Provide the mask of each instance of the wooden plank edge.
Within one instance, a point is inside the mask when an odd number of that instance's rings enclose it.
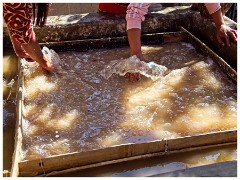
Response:
[[[229,131],[225,131],[217,133],[211,133],[204,135],[204,134],[197,136],[190,136],[183,138],[174,139],[166,140],[167,148],[167,152],[171,151],[197,147],[203,146],[207,146],[215,144],[221,144],[228,143],[237,142],[237,130],[227,130]]]
[[[135,156],[141,154],[147,154],[162,151],[164,152],[165,148],[165,141],[158,141],[150,143],[142,143],[141,145],[132,143],[121,145],[114,146],[101,149],[98,149],[90,151],[77,153],[70,153],[62,155],[53,156],[45,158],[27,161],[19,162],[20,173],[23,174],[35,172],[39,174],[46,173],[56,170],[62,170],[75,167],[93,164],[96,163],[100,163],[106,161],[115,160]],[[140,149],[139,150],[140,146],[145,148]]]
[[[121,163],[123,162],[136,160],[140,159],[156,157],[161,156],[175,154],[189,152],[198,150],[202,150],[215,147],[220,147],[232,145],[237,145],[237,142],[230,142],[232,143],[227,143],[221,144],[211,145],[196,147],[188,148],[179,150],[175,150],[167,152],[163,152],[147,154],[138,156],[131,157],[129,158],[125,158],[117,160],[108,161],[94,164],[78,167],[68,169],[60,171],[53,171],[49,173],[40,175],[38,177],[58,176],[65,174],[72,173],[73,173],[77,171],[85,169],[96,168],[102,166],[113,164]]]
[[[39,159],[19,162],[20,173],[21,175],[32,174],[45,174],[54,171],[68,169],[81,166],[85,166],[93,164],[122,159],[126,158],[129,159],[133,158],[134,159],[139,156],[144,157],[144,155],[149,154],[157,153],[164,154],[183,151],[188,148],[198,148],[203,146],[207,146],[228,143],[232,143],[236,142],[237,136],[237,130],[231,130],[229,131],[211,133],[194,136],[182,137],[174,139],[157,141],[153,141],[145,143],[137,144],[127,144],[110,147],[86,152],[76,153],[71,153]],[[216,141],[216,137],[221,138]]]
[[[17,101],[17,105],[16,110],[17,115],[15,129],[14,146],[14,150],[12,158],[12,165],[10,175],[10,177],[18,177],[19,173],[19,165],[20,157],[22,142],[22,107],[23,103],[22,84],[23,75],[21,61],[19,58],[20,63],[18,63],[18,74],[19,74],[18,78],[18,82],[17,89],[18,87],[17,95],[17,99],[20,101]]]

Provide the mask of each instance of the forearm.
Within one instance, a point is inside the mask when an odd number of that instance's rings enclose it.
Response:
[[[223,46],[226,44],[228,46],[230,46],[230,38],[234,41],[236,42],[237,40],[237,31],[231,28],[226,25],[225,24],[223,16],[221,9],[221,7],[219,3],[206,3],[206,7],[208,8],[209,12],[211,15],[213,19],[214,23],[216,27],[216,34],[218,42]],[[210,8],[211,6],[212,8],[212,9]]]
[[[33,60],[41,64],[43,63],[41,63],[43,60],[43,54],[39,45],[35,37],[31,39],[29,43],[23,44],[22,45],[23,48],[29,55]]]
[[[211,15],[216,26],[218,28],[225,23],[224,22],[223,16],[221,11],[221,7],[220,3],[205,3],[205,5],[210,15]]]
[[[27,44],[22,44],[23,49],[25,50],[34,61],[38,62],[41,67],[48,71],[53,71],[53,68],[51,64],[48,59],[45,58],[43,54],[37,41],[35,40],[36,41],[31,41]]]
[[[133,28],[134,29],[130,29],[126,32],[128,32],[128,39],[131,51],[132,54],[137,55],[137,57],[141,59],[142,58],[141,45],[141,29]]]
[[[30,41],[30,42],[26,44],[22,44],[23,49],[26,51],[31,58],[32,59],[40,64],[40,66],[41,66],[45,69],[52,72],[53,68],[50,62],[44,56],[38,43],[35,37],[35,33],[34,36]]]
[[[145,15],[146,15],[148,11],[148,7],[151,5],[147,3],[131,3],[128,7],[127,13],[126,15],[127,25],[128,39],[132,54],[137,55],[138,58],[143,59],[141,49],[141,22],[145,20],[144,14]]]
[[[218,10],[212,14],[211,15],[215,24],[217,28],[220,28],[222,24],[223,26],[225,24],[224,19],[220,8],[219,10]]]

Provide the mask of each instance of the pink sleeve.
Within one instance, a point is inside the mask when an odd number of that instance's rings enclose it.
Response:
[[[219,10],[221,8],[220,3],[205,3],[205,5],[210,15],[211,14],[212,14]]]
[[[130,3],[128,6],[126,13],[127,13],[126,16],[127,26],[127,30],[129,29],[136,28],[141,29],[141,22],[145,20],[145,19],[144,15],[146,15],[148,11],[148,7],[151,5],[148,3]]]

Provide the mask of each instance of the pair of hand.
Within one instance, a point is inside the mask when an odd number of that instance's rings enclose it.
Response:
[[[137,80],[137,81],[141,79],[141,74],[139,73],[126,73],[125,76],[127,78],[131,81],[132,80]]]

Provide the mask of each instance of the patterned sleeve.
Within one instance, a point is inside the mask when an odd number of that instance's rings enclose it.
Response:
[[[213,14],[214,13],[220,9],[221,9],[221,7],[220,3],[205,3],[205,5],[209,13],[209,14]]]
[[[32,19],[32,3],[3,3],[3,14],[5,22],[7,26],[9,32],[11,36],[15,38],[20,44],[25,44],[29,43],[32,38],[34,38],[33,24]]]
[[[148,3],[130,3],[128,6],[126,13],[127,13],[126,16],[127,26],[127,30],[134,28],[142,29],[141,28],[141,22],[145,20],[144,14],[145,15],[146,15],[148,11],[148,7],[151,5]]]

